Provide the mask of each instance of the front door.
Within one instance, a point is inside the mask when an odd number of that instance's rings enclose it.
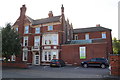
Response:
[[[34,65],[40,65],[40,56],[39,55],[35,55],[34,58]]]

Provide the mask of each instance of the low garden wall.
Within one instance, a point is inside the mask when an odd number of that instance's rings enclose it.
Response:
[[[2,67],[9,67],[22,68],[28,68],[28,64],[24,62],[18,62],[20,63],[16,62],[2,62]]]
[[[111,54],[109,58],[110,58],[110,63],[111,69],[110,74],[116,76],[120,76],[120,54]]]

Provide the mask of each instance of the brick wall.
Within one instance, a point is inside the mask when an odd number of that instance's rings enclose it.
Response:
[[[107,53],[106,52],[107,48],[107,44],[105,43],[94,43],[96,44],[92,44],[78,45],[62,45],[62,47],[61,58],[66,62],[68,63],[66,64],[79,65],[80,65],[81,62],[92,58],[103,58],[101,57],[107,58]],[[80,59],[79,48],[79,47],[83,47],[82,46],[86,47],[86,59]]]
[[[110,57],[110,63],[111,69],[110,73],[111,75],[120,76],[120,55],[111,54],[109,57]]]

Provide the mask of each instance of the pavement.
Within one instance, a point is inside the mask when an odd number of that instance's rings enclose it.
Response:
[[[41,66],[31,66],[31,67],[27,69],[11,68],[3,68],[2,71],[2,78],[97,78],[95,79],[103,78],[101,79],[108,80],[106,79],[110,80],[110,78],[113,79],[111,78],[119,79],[120,77],[112,76],[109,75],[109,69],[107,68],[105,69],[93,67],[88,68],[78,67],[73,66],[57,67]]]

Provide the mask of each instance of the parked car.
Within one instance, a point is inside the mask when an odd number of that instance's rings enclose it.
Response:
[[[90,66],[98,66],[102,68],[105,68],[109,66],[108,60],[104,58],[94,58],[90,59],[91,60],[81,62],[81,65],[86,68]]]
[[[50,63],[50,67],[56,66],[57,67],[61,67],[65,66],[65,62],[63,60],[59,59],[52,59]]]

